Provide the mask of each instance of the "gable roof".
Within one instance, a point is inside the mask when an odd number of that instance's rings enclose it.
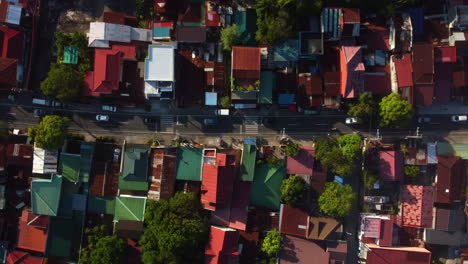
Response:
[[[307,232],[308,214],[300,208],[296,208],[282,203],[280,211],[280,231],[282,234],[286,234],[298,236],[306,238]]]
[[[22,31],[5,26],[0,26],[0,44],[1,52],[0,50],[1,57],[6,58],[17,59],[19,64],[22,62],[24,35]]]
[[[237,259],[238,253],[238,246],[239,232],[235,229],[211,226],[209,240],[205,249],[205,264],[225,264],[232,263],[233,260]]]
[[[244,143],[242,155],[242,159],[240,171],[240,177],[242,181],[250,181],[250,182],[254,180],[255,168],[256,163],[257,149],[255,145],[245,144]]]
[[[125,151],[123,155],[122,172],[119,178],[119,182],[118,187],[123,190],[136,190],[147,191],[148,189],[147,168],[148,170],[148,150],[146,146],[130,145],[125,145]]]
[[[345,47],[340,47],[340,63],[342,78],[343,82],[341,88],[341,93],[343,97],[348,98],[353,98],[359,95],[363,89],[363,85],[362,72],[365,70],[362,58],[362,48],[359,46],[349,46]]]
[[[290,174],[308,175],[312,176],[314,166],[315,156],[315,148],[311,147],[300,147],[300,150],[298,155],[294,157],[292,156],[288,156],[287,159],[287,173]]]
[[[305,263],[309,263],[312,259],[314,264],[330,264],[330,252],[325,251],[325,246],[319,244],[319,242],[314,241],[296,237],[289,235],[282,235],[282,245],[281,250],[279,254],[279,259],[281,264]]]
[[[99,214],[113,214],[115,213],[115,209],[116,199],[114,198],[107,197],[91,196],[91,194],[88,198],[87,205],[87,211],[88,213]]]
[[[260,164],[255,167],[255,174],[252,186],[251,199],[251,205],[257,206],[264,207],[274,210],[278,210],[280,203],[280,188],[283,180],[286,174],[286,169],[282,166],[275,166],[270,168],[267,164]]]
[[[74,182],[78,182],[79,179],[80,167],[81,158],[79,154],[61,153],[60,158],[60,160],[58,172],[63,176]]]
[[[437,156],[438,163],[437,168],[436,192],[435,199],[435,203],[451,203],[458,200],[461,200],[461,194],[462,177],[464,177],[464,166],[463,162],[460,157],[455,156],[449,157],[441,156]]]
[[[6,259],[6,264],[42,264],[43,262],[43,257],[39,257],[31,255],[29,253],[21,251],[14,250],[14,251],[9,252]]]
[[[436,208],[436,212],[435,229],[454,232],[457,231],[462,231],[464,227],[465,221],[465,215],[463,211],[462,210],[452,209]]]
[[[22,215],[19,220],[18,233],[17,248],[39,252],[43,253],[46,247],[47,231],[47,216],[43,216],[35,215],[30,212],[26,210],[23,210]],[[30,221],[28,221],[29,216],[33,216],[38,219],[45,219],[46,223],[45,228],[38,228],[33,226],[34,218]]]
[[[360,39],[364,40],[366,44],[369,49],[376,50],[389,51],[390,49],[389,34],[390,36],[388,27],[385,26],[367,25],[365,26],[366,30],[361,33]]]
[[[416,84],[414,88],[414,103],[415,105],[424,106],[428,106],[432,105],[434,95],[434,91],[435,85],[433,84]]]
[[[366,244],[370,249],[367,253],[367,263],[378,264],[398,263],[415,264],[431,264],[431,252],[424,248],[416,247],[380,247],[374,244]]]
[[[203,163],[203,175],[201,185],[201,202],[204,209],[215,210],[219,207],[230,204],[233,188],[234,178],[233,167],[226,163],[227,154],[217,153],[215,164]]]
[[[401,204],[402,208],[401,212],[402,216],[402,222],[404,226],[420,227],[424,227],[428,228],[432,227],[433,207],[434,187],[430,186],[410,185],[403,185],[401,188]]]
[[[323,240],[339,240],[343,231],[343,227],[341,223],[336,220],[337,219],[326,217],[308,217],[307,226],[306,236],[308,239]]]
[[[307,96],[318,95],[322,95],[323,93],[323,83],[322,79],[319,74],[315,73],[300,73],[298,76],[298,83],[300,87],[304,90],[304,94]]]
[[[36,214],[53,216],[57,216],[60,202],[61,192],[63,179],[62,176],[57,175],[53,174],[50,179],[45,179],[33,178],[31,185],[31,202],[32,212]]]
[[[202,180],[201,176],[202,158],[202,149],[198,148],[179,147],[177,151],[177,161],[176,178],[177,180],[198,181],[198,182]]]
[[[114,221],[125,220],[144,221],[144,215],[146,204],[146,197],[125,197],[121,196],[115,198],[115,206]]]
[[[77,240],[81,235],[81,221],[77,223],[76,221],[81,219],[77,217],[75,219],[71,218],[51,217],[50,222],[50,226],[49,231],[47,237],[47,242],[45,256],[52,257],[70,258],[74,244],[73,242]]]
[[[432,43],[415,43],[413,46],[413,66],[414,82],[417,84],[433,84],[434,66],[434,51]]]
[[[379,160],[380,178],[384,181],[403,181],[403,175],[404,157],[402,151],[380,151],[379,154],[380,159]]]
[[[0,58],[0,89],[11,89],[11,88],[16,86],[17,84],[17,67],[18,61],[15,59],[4,58]]]
[[[412,75],[413,71],[413,67],[411,61],[411,54],[406,53],[401,57],[403,58],[397,58],[393,55],[395,67],[397,77],[398,88],[413,86],[413,79]]]
[[[339,72],[326,72],[325,75],[324,81],[325,91],[325,95],[328,96],[336,96],[340,95],[340,89],[342,81],[341,73]]]
[[[236,46],[232,48],[232,70],[233,74],[232,74],[235,79],[260,79],[260,48],[256,47],[240,47]]]

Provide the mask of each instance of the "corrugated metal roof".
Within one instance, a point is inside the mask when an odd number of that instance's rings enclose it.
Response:
[[[277,44],[274,48],[274,61],[277,62],[282,62],[297,61],[298,59],[299,53],[299,40],[297,39],[291,39],[284,41]]]
[[[436,155],[437,155],[437,143],[427,143],[427,163],[430,164],[436,164],[438,163]]]
[[[325,75],[325,95],[328,96],[336,96],[340,95],[341,79],[341,73],[339,72],[326,72]]]
[[[255,145],[245,144],[244,143],[242,155],[242,159],[240,171],[241,179],[243,181],[248,181],[250,182],[254,180],[254,174],[255,170],[256,158],[257,150]]]
[[[464,170],[465,170],[463,162],[460,157],[454,156],[449,157],[441,156],[437,156],[438,161],[437,172],[436,191],[435,202],[440,203],[444,203],[449,204],[453,202],[461,199],[461,186],[463,182],[464,182],[462,178],[465,174]]]
[[[148,150],[146,146],[130,145],[125,145],[125,151],[122,156],[123,161],[122,166],[122,172],[119,178],[118,188],[123,190],[148,191],[148,183],[147,174],[148,164]]]
[[[31,183],[31,202],[32,212],[36,214],[53,216],[57,216],[58,214],[61,195],[62,185],[63,180],[62,176],[60,176],[53,174],[50,179],[44,179],[34,178]]]
[[[417,84],[429,84],[433,83],[434,65],[434,51],[432,43],[415,43],[413,46],[413,64],[414,82]]]
[[[260,164],[255,167],[255,174],[252,186],[251,199],[250,204],[256,206],[265,207],[274,210],[278,210],[280,205],[280,188],[283,180],[286,175],[286,169],[282,166],[275,166],[270,168],[267,164]]]
[[[239,233],[237,230],[230,228],[211,226],[209,240],[206,246],[205,253],[205,262],[203,262],[207,264],[230,263],[234,261],[234,260],[238,258],[239,250],[238,242],[239,238]]]
[[[67,46],[65,47],[64,48],[63,63],[70,64],[77,64],[78,62],[78,48],[76,47],[71,46]]]
[[[432,226],[434,193],[434,187],[430,186],[410,185],[403,185],[401,188],[401,195],[402,211],[403,225],[407,226],[431,228]]]
[[[232,70],[248,70],[258,72],[258,79],[260,76],[260,48],[256,47],[236,47],[238,46],[232,48]]]
[[[179,180],[195,181],[200,182],[202,178],[201,179],[202,155],[202,149],[196,148],[179,147],[177,151],[177,160],[176,179]]]
[[[346,23],[360,23],[360,10],[357,8],[344,8],[342,9],[343,17],[343,22]]]
[[[170,39],[170,32],[172,29],[172,27],[157,27],[153,28],[153,38],[156,39]]]
[[[457,143],[438,142],[437,145],[437,155],[444,156],[458,156],[465,160],[468,159],[468,144],[458,143]]]
[[[205,42],[206,40],[206,28],[204,27],[195,27],[181,26],[177,26],[176,29],[175,33],[175,37],[176,41],[181,42]]]
[[[413,68],[411,60],[411,54],[404,54],[402,58],[397,59],[394,55],[394,61],[397,77],[398,86],[399,88],[404,87],[409,87],[413,86],[413,79],[412,75],[413,71]]]
[[[298,236],[306,238],[306,234],[308,217],[309,216],[306,212],[299,208],[296,208],[282,203],[280,211],[280,231],[282,234],[286,234]]]
[[[312,147],[300,147],[300,151],[298,155],[294,157],[290,156],[287,157],[287,173],[289,174],[293,174],[308,175],[312,176],[313,172],[315,158],[315,149]]]
[[[272,99],[273,95],[273,91],[277,90],[276,89],[276,77],[275,72],[271,71],[261,71],[260,82],[259,103],[262,104],[273,104],[273,100]]]
[[[121,197],[115,197],[115,206],[114,221],[125,220],[140,221],[144,221],[144,216],[147,197]]]
[[[57,157],[58,153],[57,151],[45,150],[41,148],[39,148],[35,146],[34,149],[33,164],[33,168],[32,172],[34,173],[43,174],[56,173],[57,171],[57,167],[58,159]]]
[[[4,22],[12,24],[19,25],[20,23],[22,12],[22,7],[17,5],[11,4],[10,5],[9,3],[6,17],[6,21]]]
[[[342,14],[341,9],[337,9],[325,8],[322,11],[321,16],[323,28],[323,32],[325,33],[325,38],[338,40],[341,36],[341,18]]]
[[[402,152],[398,151],[382,151],[379,153],[380,161],[379,159],[380,176],[382,180],[387,181],[403,181],[403,173],[404,157]]]

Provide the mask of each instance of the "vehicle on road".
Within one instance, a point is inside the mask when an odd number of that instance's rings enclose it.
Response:
[[[34,111],[33,112],[36,117],[43,117],[47,115],[52,115],[53,113],[51,111],[43,109],[34,109]]]
[[[455,115],[451,117],[451,121],[456,122],[464,122],[468,120],[468,116],[466,115]]]
[[[113,162],[115,163],[119,161],[121,150],[120,148],[115,148],[114,151],[113,158]]]
[[[347,119],[346,117],[345,123],[348,124],[357,124],[358,122],[357,118],[353,117],[348,117]]]
[[[96,120],[100,122],[105,122],[109,121],[109,116],[107,115],[96,115]]]
[[[419,117],[417,120],[417,122],[422,124],[425,123],[429,123],[431,122],[431,118],[429,117]]]
[[[218,109],[216,110],[215,111],[215,115],[221,115],[228,116],[229,114],[229,109]]]
[[[54,107],[58,107],[59,108],[64,107],[64,104],[62,102],[54,100],[50,101],[50,106]]]
[[[149,124],[153,124],[157,123],[157,120],[153,118],[145,118],[143,119],[144,123]]]
[[[102,105],[102,110],[105,111],[111,112],[115,112],[117,111],[117,107],[116,106],[106,105]]]
[[[203,120],[203,124],[205,127],[209,127],[214,126],[218,123],[217,120],[218,119],[212,118],[206,118]]]
[[[48,106],[50,105],[50,101],[45,99],[35,98],[33,98],[32,103],[35,104],[39,105]]]

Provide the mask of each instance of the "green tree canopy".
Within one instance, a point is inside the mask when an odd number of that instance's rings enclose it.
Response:
[[[417,166],[405,166],[404,170],[404,174],[412,180],[416,180],[420,174],[420,168]]]
[[[28,129],[28,135],[31,140],[35,142],[38,147],[46,149],[57,149],[61,148],[65,141],[67,135],[67,131],[69,124],[69,119],[65,117],[62,117],[54,115],[44,116],[38,127],[32,127]]]
[[[388,127],[399,128],[407,126],[410,122],[412,118],[413,114],[413,110],[412,105],[408,102],[402,99],[400,95],[395,93],[391,93],[391,94],[383,98],[379,105],[380,105],[380,126],[384,127]]]
[[[372,94],[368,93],[362,93],[359,97],[359,99],[357,103],[353,104],[351,104],[349,108],[348,113],[349,116],[356,117],[359,122],[365,123],[370,121],[373,117],[375,118],[377,117],[378,105]]]
[[[272,229],[274,230],[269,231],[263,241],[261,250],[267,254],[267,255],[272,256],[276,255],[281,249],[281,235],[277,229]]]
[[[338,142],[341,147],[342,152],[344,156],[348,158],[353,159],[360,157],[362,152],[361,147],[361,137],[357,134],[348,134],[341,136],[338,138]]]
[[[298,155],[299,155],[300,151],[299,144],[292,142],[288,143],[285,148],[286,154],[287,156],[291,156],[294,157]]]
[[[327,182],[325,185],[324,192],[320,196],[318,201],[320,209],[322,212],[332,217],[343,217],[351,213],[354,204],[357,198],[350,185],[341,185],[335,182]]]
[[[291,176],[288,178],[283,180],[281,187],[281,191],[280,196],[282,201],[287,204],[294,207],[304,198],[305,188],[305,181],[300,177],[293,175],[295,176]]]
[[[379,178],[378,178],[377,174],[374,173],[368,170],[364,170],[363,173],[363,180],[364,186],[367,190],[371,190],[374,188],[374,184],[376,183]]]
[[[64,48],[67,46],[73,46],[78,48],[79,66],[80,72],[84,72],[87,71],[92,70],[93,56],[93,49],[88,46],[88,39],[87,35],[83,32],[74,32],[71,34],[67,34],[60,30],[55,32],[56,43],[55,41],[57,52],[57,63],[62,63],[64,56]]]
[[[192,193],[178,193],[170,200],[148,201],[145,216],[146,227],[140,243],[143,249],[142,259],[144,264],[187,263],[198,263],[203,259],[206,240],[207,242],[209,226],[205,218],[201,214],[202,209],[198,198]]]
[[[223,96],[222,98],[221,96],[221,101],[220,103],[223,108],[227,108],[227,109],[231,108],[231,101],[229,96]]]
[[[231,51],[232,47],[233,46],[241,44],[241,34],[236,24],[233,24],[222,29],[221,34],[221,40],[223,45],[223,49],[229,51]]]
[[[70,101],[79,98],[81,95],[82,89],[84,84],[83,79],[83,74],[75,70],[74,66],[63,64],[52,64],[51,69],[48,74],[47,78],[40,84],[40,88],[45,95],[56,98],[61,101]]]
[[[126,250],[126,245],[125,241],[121,239],[114,235],[110,235],[107,231],[107,227],[103,225],[88,229],[86,229],[87,243],[86,247],[81,249],[81,257],[79,263],[82,264],[93,264],[110,263],[117,264],[124,263]]]
[[[344,155],[336,138],[326,137],[326,138],[322,138],[316,142],[315,147],[315,151],[316,159],[328,167],[333,172],[340,176],[347,177],[351,175],[353,171],[354,167],[354,163],[352,159]]]

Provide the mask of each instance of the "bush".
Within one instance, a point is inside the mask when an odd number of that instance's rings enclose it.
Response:
[[[357,134],[348,134],[342,136],[338,138],[338,143],[340,144],[343,155],[351,159],[355,159],[360,157],[362,153],[361,146],[361,137]]]
[[[221,98],[221,102],[220,103],[223,109],[224,108],[229,109],[231,106],[231,101],[229,96],[224,96]]]
[[[409,125],[413,115],[413,110],[412,105],[408,102],[402,99],[400,95],[395,93],[393,93],[383,98],[379,105],[380,105],[380,126],[385,127],[398,128],[405,127]]]
[[[350,214],[353,208],[353,205],[356,201],[357,197],[350,185],[340,185],[335,182],[327,182],[325,185],[324,192],[320,195],[319,200],[319,206],[321,211],[329,216],[337,218],[346,216]]]
[[[67,131],[69,124],[69,119],[65,117],[62,117],[54,115],[50,115],[44,117],[37,128],[33,127],[28,129],[28,136],[30,140],[34,141],[37,146],[44,149],[58,149],[62,147],[65,141],[67,135]]]
[[[241,44],[241,35],[239,30],[236,24],[233,24],[222,29],[221,34],[221,40],[223,45],[223,49],[227,51],[231,51],[233,46],[235,46]]]
[[[288,178],[283,180],[281,187],[281,199],[284,203],[294,207],[298,206],[297,205],[304,197],[306,183],[305,182],[301,177],[296,176],[292,176]]]
[[[49,72],[47,77],[40,85],[41,90],[45,95],[56,98],[61,101],[65,102],[75,100],[80,98],[84,84],[83,78],[83,74],[75,70],[74,66],[63,64],[52,64]]]
[[[413,181],[417,179],[420,174],[420,168],[417,166],[405,166],[404,170],[404,174],[410,179],[413,180]]]
[[[274,256],[274,255],[278,254],[281,249],[281,235],[277,229],[272,229],[274,230],[269,231],[263,241],[261,250],[270,256]]]
[[[287,145],[286,145],[285,149],[287,157],[288,156],[295,157],[299,155],[300,151],[299,145],[296,143],[292,142]]]
[[[364,186],[367,190],[371,190],[374,189],[374,184],[379,180],[378,176],[374,173],[373,173],[368,170],[364,170],[363,173],[363,180]]]

